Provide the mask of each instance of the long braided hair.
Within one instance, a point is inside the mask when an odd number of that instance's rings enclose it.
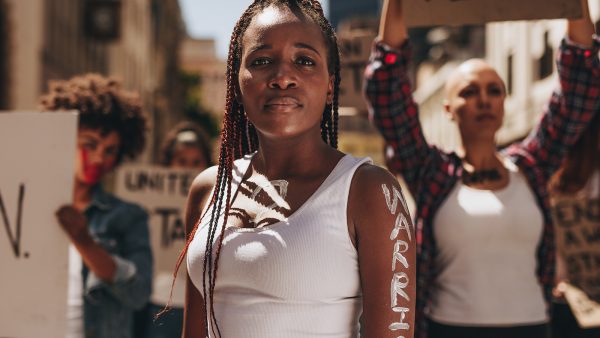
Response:
[[[208,319],[207,323],[211,328],[214,335],[222,336],[215,317],[213,301],[215,282],[217,277],[218,265],[226,222],[230,207],[233,161],[258,150],[258,137],[255,128],[247,118],[243,107],[236,99],[236,95],[242,52],[242,39],[252,19],[266,8],[271,6],[284,7],[288,8],[294,12],[308,17],[320,27],[326,44],[328,53],[327,62],[329,73],[334,76],[334,86],[332,102],[325,105],[320,126],[322,139],[333,148],[337,148],[338,110],[339,85],[340,81],[340,58],[336,35],[332,26],[325,17],[321,4],[316,0],[255,0],[245,11],[235,25],[230,41],[227,66],[226,79],[227,87],[225,112],[221,136],[221,146],[219,155],[217,176],[213,194],[209,206],[188,235],[186,244],[178,260],[174,274],[175,277],[199,225],[205,217],[209,217],[207,242],[203,266],[203,297]],[[217,247],[213,257],[213,246],[219,223],[218,216],[224,208],[224,218],[217,242]]]

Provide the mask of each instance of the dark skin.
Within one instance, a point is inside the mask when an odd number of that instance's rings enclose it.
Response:
[[[239,215],[228,219],[228,226],[254,226],[259,223],[267,226],[291,215],[314,193],[344,155],[323,142],[320,131],[320,123],[325,104],[330,102],[333,88],[333,79],[327,66],[327,48],[319,26],[306,17],[296,14],[285,8],[268,7],[253,19],[243,37],[243,50],[238,82],[240,97],[249,118],[256,128],[259,139],[259,147],[237,195],[233,197],[232,206]],[[410,268],[405,270],[410,281],[404,290],[410,299],[397,298],[399,305],[410,309],[403,321],[411,326],[407,331],[391,331],[389,325],[400,320],[400,316],[390,308],[390,286],[394,273],[391,268],[395,242],[389,238],[397,218],[401,214],[410,221],[410,217],[400,202],[395,214],[390,213],[381,185],[400,191],[400,187],[394,177],[380,167],[364,165],[356,171],[351,187],[347,211],[347,223],[349,234],[358,252],[363,299],[363,313],[364,333],[366,337],[413,337],[415,289],[415,257],[414,230],[411,225],[408,232],[400,232],[396,239],[405,241],[409,245],[405,255]],[[186,209],[186,224],[189,232],[197,221],[214,185],[217,170],[213,167],[200,174],[192,184]],[[202,296],[188,278],[185,311],[184,338],[206,337],[205,313]],[[269,198],[269,194],[258,195],[252,200],[252,190],[265,181],[283,179],[289,181],[288,194],[282,201],[278,198]],[[261,212],[260,207],[279,201],[281,214],[263,222],[253,218]]]

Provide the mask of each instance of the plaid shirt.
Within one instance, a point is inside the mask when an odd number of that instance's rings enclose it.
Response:
[[[427,143],[420,125],[418,108],[412,96],[412,89],[407,76],[407,68],[410,58],[410,46],[407,42],[397,50],[392,49],[380,42],[376,42],[368,65],[365,72],[366,82],[366,93],[370,110],[370,117],[386,141],[386,160],[388,168],[393,172],[402,175],[415,199],[417,207],[415,222],[417,233],[417,284],[416,337],[427,337],[426,307],[430,304],[432,282],[436,277],[438,270],[434,263],[437,251],[433,230],[433,222],[435,214],[456,183],[460,181],[463,171],[462,160],[455,152],[447,153]],[[547,183],[552,174],[557,170],[568,147],[574,143],[595,112],[600,109],[600,63],[597,58],[600,40],[596,38],[592,49],[584,49],[562,41],[557,62],[560,85],[553,93],[549,103],[537,126],[524,141],[510,145],[502,154],[518,165],[526,177],[542,212],[544,221],[543,232],[537,251],[537,263],[536,274],[543,288],[546,301],[550,301],[555,269],[555,245],[547,187]]]

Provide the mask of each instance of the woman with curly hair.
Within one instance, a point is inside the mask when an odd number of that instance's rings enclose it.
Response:
[[[184,322],[184,338],[213,337],[242,338],[358,337],[359,319],[362,315],[363,333],[366,337],[411,337],[415,297],[414,271],[415,267],[414,233],[402,194],[395,178],[366,159],[352,157],[337,150],[338,100],[340,77],[339,51],[335,34],[317,0],[256,0],[248,7],[235,26],[230,43],[227,76],[227,95],[218,166],[207,169],[196,178],[189,193],[186,216],[189,238],[187,254],[188,280]]]
[[[132,159],[141,153],[145,143],[146,121],[138,96],[123,90],[117,81],[97,74],[88,74],[65,81],[50,82],[50,91],[40,99],[42,107],[45,111],[78,110],[79,114],[75,168],[73,204],[62,207],[55,213],[70,242],[69,255],[69,284],[68,289],[67,338],[128,338],[132,336],[132,321],[133,311],[145,305],[151,292],[152,260],[149,238],[147,213],[138,206],[121,200],[103,190],[100,180],[126,158]]]

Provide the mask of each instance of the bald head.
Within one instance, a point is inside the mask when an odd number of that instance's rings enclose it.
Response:
[[[452,73],[448,79],[445,86],[445,97],[447,100],[457,95],[461,89],[466,87],[473,82],[481,80],[483,78],[500,83],[505,92],[505,86],[504,82],[493,67],[483,59],[474,58],[466,61],[459,65]]]

